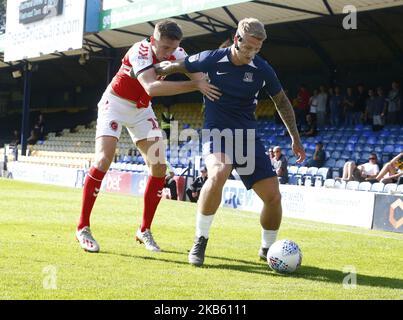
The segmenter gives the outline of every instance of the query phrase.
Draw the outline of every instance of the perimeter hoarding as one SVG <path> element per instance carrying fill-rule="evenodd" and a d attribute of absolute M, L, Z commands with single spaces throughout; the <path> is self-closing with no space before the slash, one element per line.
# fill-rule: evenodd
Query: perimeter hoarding
<path fill-rule="evenodd" d="M 82 49 L 84 26 L 85 0 L 7 0 L 7 9 L 6 34 L 4 48 L 4 61 L 6 62 L 39 57 L 40 56 L 56 52 L 62 52 L 70 50 Z"/>
<path fill-rule="evenodd" d="M 205 10 L 236 4 L 247 2 L 247 0 L 152 0 L 138 0 L 133 3 L 123 6 L 106 10 L 101 13 L 100 24 L 100 30 L 119 28 L 126 26 L 133 25 L 145 22 L 157 20 L 195 12 Z"/>
<path fill-rule="evenodd" d="M 376 194 L 374 214 L 373 229 L 395 232 L 399 233 L 403 233 L 403 195 Z"/>

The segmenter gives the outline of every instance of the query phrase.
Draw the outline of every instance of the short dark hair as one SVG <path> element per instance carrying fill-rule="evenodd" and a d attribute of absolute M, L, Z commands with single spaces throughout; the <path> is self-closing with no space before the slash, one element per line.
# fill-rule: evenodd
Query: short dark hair
<path fill-rule="evenodd" d="M 154 32 L 154 37 L 158 40 L 162 38 L 167 38 L 171 40 L 182 40 L 183 36 L 183 33 L 181 28 L 175 21 L 171 20 L 167 19 L 169 20 L 164 20 L 159 22 L 155 25 Z"/>

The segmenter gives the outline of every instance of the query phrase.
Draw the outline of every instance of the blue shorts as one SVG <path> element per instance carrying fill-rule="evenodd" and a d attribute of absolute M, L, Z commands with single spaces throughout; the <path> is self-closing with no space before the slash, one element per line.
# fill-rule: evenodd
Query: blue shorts
<path fill-rule="evenodd" d="M 213 134 L 203 141 L 203 155 L 204 157 L 212 153 L 224 153 L 239 175 L 243 183 L 248 190 L 252 188 L 255 183 L 266 178 L 277 176 L 273 169 L 269 156 L 265 153 L 265 149 L 262 143 L 258 137 L 249 137 L 245 134 L 239 135 L 234 134 L 223 137 Z"/>

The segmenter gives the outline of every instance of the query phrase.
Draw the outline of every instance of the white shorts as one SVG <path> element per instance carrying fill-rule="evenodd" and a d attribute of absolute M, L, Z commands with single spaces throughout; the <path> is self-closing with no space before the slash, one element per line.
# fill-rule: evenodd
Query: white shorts
<path fill-rule="evenodd" d="M 105 92 L 98 104 L 98 115 L 96 133 L 96 138 L 103 136 L 112 136 L 118 138 L 119 140 L 123 126 L 127 127 L 129 133 L 134 143 L 140 140 L 149 138 L 162 137 L 162 133 L 159 127 L 157 119 L 151 105 L 146 108 L 137 108 L 135 105 L 108 92 Z"/>

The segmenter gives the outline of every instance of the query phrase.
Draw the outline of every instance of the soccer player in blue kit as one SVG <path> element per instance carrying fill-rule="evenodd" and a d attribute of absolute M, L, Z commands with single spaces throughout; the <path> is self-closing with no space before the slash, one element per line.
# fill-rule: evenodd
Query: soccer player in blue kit
<path fill-rule="evenodd" d="M 203 153 L 209 176 L 201 191 L 198 203 L 195 240 L 188 257 L 189 263 L 199 267 L 203 264 L 212 221 L 221 201 L 223 187 L 234 167 L 238 172 L 246 188 L 253 189 L 263 202 L 263 208 L 260 216 L 261 230 L 261 244 L 258 254 L 262 259 L 266 259 L 268 249 L 275 242 L 282 218 L 281 197 L 278 180 L 262 143 L 254 134 L 257 125 L 254 113 L 256 109 L 258 92 L 264 87 L 272 98 L 292 140 L 292 148 L 299 164 L 306 158 L 297 128 L 293 108 L 285 94 L 273 68 L 263 59 L 257 55 L 267 37 L 264 26 L 258 19 L 246 18 L 239 22 L 233 45 L 228 48 L 206 51 L 172 62 L 168 61 L 153 65 L 158 75 L 166 75 L 177 72 L 184 73 L 202 72 L 206 73 L 211 83 L 220 89 L 222 94 L 218 100 L 205 99 L 205 113 L 204 130 L 210 130 L 211 136 L 203 145 Z M 216 135 L 229 130 L 232 134 L 234 148 L 223 147 L 223 135 Z M 246 148 L 246 164 L 239 161 Z M 253 137 L 249 135 L 248 131 L 253 133 Z M 217 138 L 222 142 L 217 144 Z"/>

